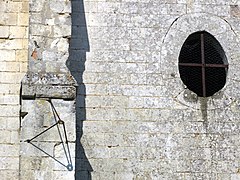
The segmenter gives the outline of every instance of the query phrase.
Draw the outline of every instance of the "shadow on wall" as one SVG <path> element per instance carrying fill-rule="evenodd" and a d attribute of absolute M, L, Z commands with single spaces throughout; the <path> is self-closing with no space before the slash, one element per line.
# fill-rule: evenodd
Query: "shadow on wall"
<path fill-rule="evenodd" d="M 86 92 L 85 86 L 83 83 L 83 73 L 85 69 L 86 53 L 90 51 L 86 22 L 84 9 L 84 5 L 83 0 L 72 0 L 72 33 L 70 42 L 70 46 L 69 53 L 70 53 L 69 58 L 67 62 L 67 66 L 79 85 L 77 90 L 76 109 L 76 142 L 75 165 L 75 180 L 91 180 L 91 173 L 93 170 L 85 154 L 84 149 L 80 141 L 83 133 L 83 122 L 86 118 L 85 100 L 85 96 Z"/>

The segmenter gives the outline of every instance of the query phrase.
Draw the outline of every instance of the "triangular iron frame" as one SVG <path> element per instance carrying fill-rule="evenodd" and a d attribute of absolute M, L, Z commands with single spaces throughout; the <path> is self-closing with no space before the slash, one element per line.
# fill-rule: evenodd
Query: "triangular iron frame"
<path fill-rule="evenodd" d="M 54 116 L 55 124 L 54 124 L 48 128 L 38 134 L 32 138 L 25 141 L 26 142 L 30 144 L 45 154 L 53 159 L 60 164 L 68 169 L 68 171 L 72 171 L 73 169 L 72 161 L 71 159 L 70 150 L 68 142 L 66 130 L 65 126 L 65 122 L 62 120 L 61 119 L 54 106 L 51 100 L 46 100 L 50 103 L 52 111 Z M 48 153 L 44 150 L 39 147 L 35 144 L 34 145 L 33 140 L 37 138 L 38 137 L 51 129 L 56 126 L 57 126 L 58 131 L 61 142 L 68 164 L 66 165 L 57 159 L 53 156 Z M 61 125 L 63 126 L 64 134 L 64 138 L 62 135 L 60 131 L 60 129 L 59 125 Z M 63 138 L 65 139 L 65 143 L 64 144 Z M 65 144 L 66 142 L 66 146 Z"/>

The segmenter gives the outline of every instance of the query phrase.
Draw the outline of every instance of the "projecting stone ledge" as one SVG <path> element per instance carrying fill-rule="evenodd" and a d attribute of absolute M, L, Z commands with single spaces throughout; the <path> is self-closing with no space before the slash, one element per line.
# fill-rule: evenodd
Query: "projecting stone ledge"
<path fill-rule="evenodd" d="M 73 77 L 68 73 L 56 74 L 58 73 L 38 73 L 28 72 L 24 77 L 21 84 L 22 84 L 22 90 L 21 95 L 23 99 L 47 98 L 58 99 L 66 99 L 68 100 L 75 99 L 76 95 L 76 89 L 77 83 Z"/>

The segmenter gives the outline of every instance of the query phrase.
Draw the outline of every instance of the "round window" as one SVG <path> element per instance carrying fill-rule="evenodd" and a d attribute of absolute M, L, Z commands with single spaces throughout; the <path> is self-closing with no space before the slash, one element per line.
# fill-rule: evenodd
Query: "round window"
<path fill-rule="evenodd" d="M 190 90 L 194 92 L 201 97 L 206 97 L 211 96 L 223 88 L 226 82 L 226 79 L 228 67 L 227 59 L 224 51 L 220 44 L 214 36 L 205 31 L 200 31 L 192 34 L 186 39 L 181 49 L 179 57 L 179 70 L 180 76 L 183 82 L 187 87 Z"/>

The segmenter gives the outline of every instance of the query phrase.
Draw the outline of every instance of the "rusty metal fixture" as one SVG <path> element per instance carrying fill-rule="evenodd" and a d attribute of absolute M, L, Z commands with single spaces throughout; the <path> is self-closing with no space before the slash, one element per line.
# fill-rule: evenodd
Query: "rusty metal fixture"
<path fill-rule="evenodd" d="M 179 56 L 179 68 L 180 76 L 183 82 L 187 87 L 201 97 L 206 97 L 211 96 L 218 91 L 223 88 L 226 82 L 226 79 L 228 67 L 227 59 L 224 51 L 219 42 L 210 34 L 205 31 L 201 31 L 194 33 L 189 36 L 184 43 Z"/>

